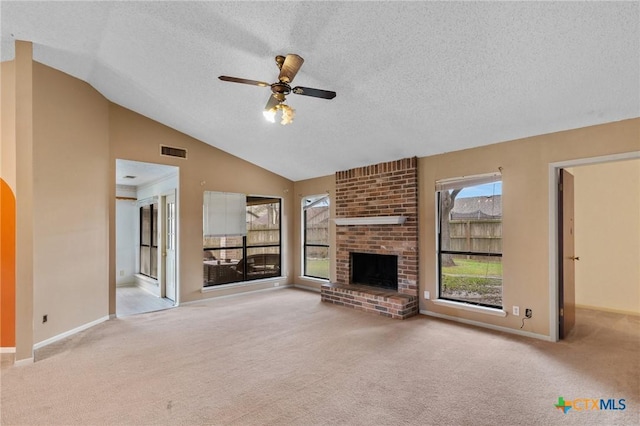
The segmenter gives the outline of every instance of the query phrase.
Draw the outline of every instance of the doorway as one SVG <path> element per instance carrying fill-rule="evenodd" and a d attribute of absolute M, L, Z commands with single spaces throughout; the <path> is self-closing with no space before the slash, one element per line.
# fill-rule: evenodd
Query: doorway
<path fill-rule="evenodd" d="M 116 165 L 116 290 L 115 311 L 117 317 L 160 310 L 176 306 L 179 301 L 179 283 L 177 271 L 178 248 L 177 244 L 178 222 L 178 167 L 118 159 Z"/>
<path fill-rule="evenodd" d="M 556 163 L 550 165 L 550 308 L 550 335 L 554 342 L 562 338 L 561 326 L 563 302 L 561 275 L 565 258 L 573 257 L 573 268 L 575 272 L 575 292 L 574 299 L 576 310 L 574 333 L 580 333 L 581 327 L 586 326 L 590 318 L 599 313 L 606 313 L 610 316 L 638 316 L 640 312 L 640 272 L 637 267 L 637 259 L 640 254 L 639 224 L 637 219 L 640 215 L 640 152 Z M 575 224 L 574 253 L 562 253 L 562 240 L 558 237 L 561 221 L 558 183 L 561 169 L 566 169 L 575 176 L 574 198 Z"/>

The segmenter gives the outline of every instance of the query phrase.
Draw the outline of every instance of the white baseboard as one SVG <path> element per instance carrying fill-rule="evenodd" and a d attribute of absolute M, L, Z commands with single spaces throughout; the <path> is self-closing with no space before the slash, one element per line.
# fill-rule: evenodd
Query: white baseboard
<path fill-rule="evenodd" d="M 0 347 L 0 353 L 14 353 L 16 352 L 16 348 L 14 347 Z"/>
<path fill-rule="evenodd" d="M 230 289 L 248 287 L 255 287 L 259 290 L 264 289 L 270 289 L 270 287 L 263 287 L 266 285 L 271 285 L 274 287 L 286 287 L 291 286 L 282 284 L 286 277 L 274 277 L 262 279 L 247 281 L 236 282 L 232 283 L 213 286 L 203 287 L 200 289 L 201 293 L 222 292 Z M 236 294 L 241 294 L 244 292 L 239 292 Z M 253 290 L 249 290 L 248 292 Z"/>
<path fill-rule="evenodd" d="M 33 347 L 34 351 L 55 342 L 87 329 L 106 321 L 110 319 L 108 315 L 103 317 L 96 320 L 60 334 L 35 344 Z"/>
<path fill-rule="evenodd" d="M 611 308 L 596 306 L 589 305 L 575 304 L 575 307 L 581 309 L 586 309 L 599 311 L 619 314 L 623 315 L 640 316 L 640 312 L 615 309 Z"/>
<path fill-rule="evenodd" d="M 543 335 L 526 331 L 513 329 L 509 328 L 466 319 L 456 317 L 433 312 L 425 310 L 419 310 L 420 314 L 439 318 L 475 326 L 518 335 L 537 339 L 547 341 L 555 341 L 549 336 Z"/>
<path fill-rule="evenodd" d="M 15 367 L 23 366 L 32 364 L 34 363 L 34 359 L 32 356 L 31 358 L 27 358 L 19 360 L 16 360 L 13 365 Z"/>

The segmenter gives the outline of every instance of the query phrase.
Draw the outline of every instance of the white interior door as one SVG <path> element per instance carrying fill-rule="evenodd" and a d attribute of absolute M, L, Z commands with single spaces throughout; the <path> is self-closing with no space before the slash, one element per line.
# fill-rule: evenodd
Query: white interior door
<path fill-rule="evenodd" d="M 166 232 L 165 239 L 165 285 L 166 290 L 165 297 L 175 302 L 177 289 L 176 288 L 176 232 L 177 226 L 175 194 L 165 196 L 165 211 L 166 215 L 165 228 Z"/>

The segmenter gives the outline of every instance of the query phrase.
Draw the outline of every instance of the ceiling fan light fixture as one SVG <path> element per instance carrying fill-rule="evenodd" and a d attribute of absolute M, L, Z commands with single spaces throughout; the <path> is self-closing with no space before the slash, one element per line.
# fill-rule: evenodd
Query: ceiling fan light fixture
<path fill-rule="evenodd" d="M 279 105 L 281 105 L 282 115 L 281 123 L 282 125 L 286 125 L 292 123 L 295 116 L 295 110 L 287 105 L 283 103 Z"/>
<path fill-rule="evenodd" d="M 275 117 L 277 109 L 274 107 L 275 108 L 268 109 L 263 111 L 263 114 L 266 120 L 272 123 L 275 123 Z"/>
<path fill-rule="evenodd" d="M 228 76 L 219 76 L 219 79 L 223 81 L 246 84 L 263 87 L 270 87 L 272 92 L 263 112 L 265 119 L 273 123 L 279 110 L 281 112 L 281 125 L 292 124 L 296 111 L 284 103 L 287 95 L 292 92 L 295 94 L 324 99 L 332 99 L 336 97 L 336 92 L 299 86 L 292 89 L 290 85 L 305 60 L 297 54 L 288 54 L 287 56 L 279 55 L 275 57 L 276 63 L 280 71 L 277 83 L 270 84 L 260 81 Z"/>
<path fill-rule="evenodd" d="M 263 114 L 266 120 L 272 123 L 276 123 L 275 122 L 276 115 L 280 110 L 282 114 L 280 124 L 284 125 L 291 124 L 295 116 L 295 110 L 289 106 L 284 103 L 280 103 L 275 106 L 271 108 L 263 110 Z"/>

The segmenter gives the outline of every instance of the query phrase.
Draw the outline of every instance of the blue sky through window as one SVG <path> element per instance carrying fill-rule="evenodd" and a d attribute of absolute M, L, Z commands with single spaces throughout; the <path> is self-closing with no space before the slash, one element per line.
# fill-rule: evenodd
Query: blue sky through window
<path fill-rule="evenodd" d="M 465 198 L 481 196 L 501 195 L 502 191 L 502 181 L 488 183 L 464 188 L 458 195 L 457 198 Z"/>

